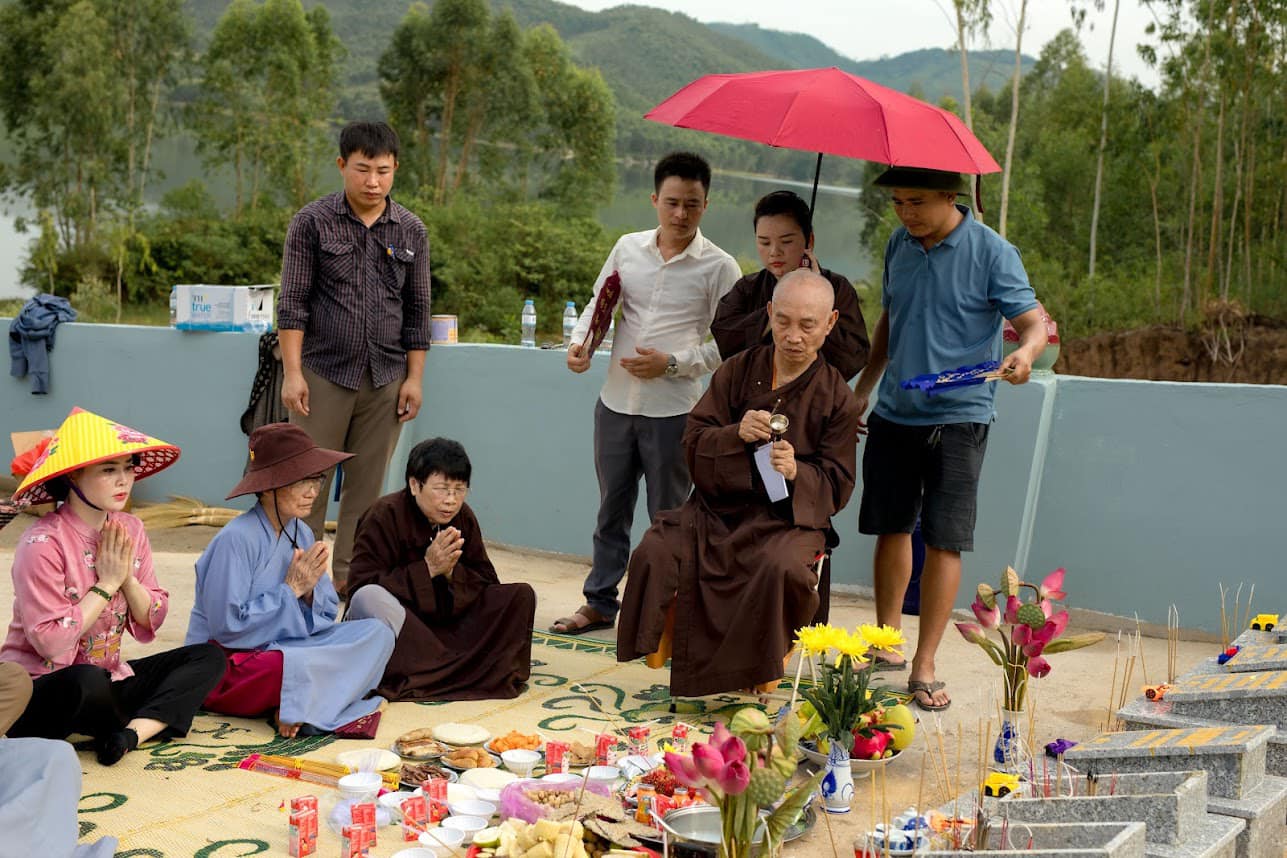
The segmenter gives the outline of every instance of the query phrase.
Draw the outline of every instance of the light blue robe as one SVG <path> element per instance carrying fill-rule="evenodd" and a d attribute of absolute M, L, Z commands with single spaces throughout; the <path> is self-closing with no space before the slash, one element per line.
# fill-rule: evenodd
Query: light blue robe
<path fill-rule="evenodd" d="M 196 593 L 186 639 L 189 644 L 213 640 L 228 649 L 282 651 L 283 675 L 279 720 L 286 723 L 305 723 L 329 731 L 377 710 L 380 698 L 363 699 L 378 685 L 395 642 L 393 632 L 379 619 L 337 622 L 339 599 L 330 577 L 325 575 L 315 585 L 311 606 L 283 583 L 294 552 L 288 534 L 293 534 L 300 548 L 306 550 L 315 542 L 310 528 L 292 518 L 277 536 L 262 507 L 258 504 L 232 521 L 215 536 L 196 563 Z"/>
<path fill-rule="evenodd" d="M 4 855 L 37 856 L 55 856 L 59 858 L 112 858 L 118 845 L 117 837 L 103 837 L 92 843 L 78 844 L 79 828 L 76 808 L 81 796 L 81 770 L 79 758 L 71 745 L 65 742 L 34 738 L 0 738 L 0 770 L 4 775 L 0 780 L 0 830 L 3 834 L 3 845 L 0 850 Z"/>

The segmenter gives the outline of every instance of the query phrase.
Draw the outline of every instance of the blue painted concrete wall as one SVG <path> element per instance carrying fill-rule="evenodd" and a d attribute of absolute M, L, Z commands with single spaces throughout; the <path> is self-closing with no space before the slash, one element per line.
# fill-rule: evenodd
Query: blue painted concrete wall
<path fill-rule="evenodd" d="M 963 594 L 1010 563 L 1038 578 L 1056 565 L 1068 567 L 1071 605 L 1162 622 L 1169 603 L 1177 603 L 1185 626 L 1219 629 L 1218 581 L 1256 583 L 1257 610 L 1287 612 L 1280 534 L 1287 461 L 1276 440 L 1287 420 L 1287 387 L 1182 384 L 1048 377 L 1018 388 L 1002 385 L 982 479 L 975 553 L 966 557 Z M 399 488 L 406 452 L 417 441 L 437 434 L 464 442 L 476 466 L 471 500 L 490 538 L 503 542 L 588 556 L 598 499 L 592 456 L 592 411 L 605 368 L 602 357 L 581 377 L 567 372 L 562 353 L 503 346 L 435 346 L 427 365 L 425 408 L 405 429 L 385 487 Z M 237 333 L 184 333 L 161 328 L 72 324 L 61 327 L 52 361 L 51 395 L 32 396 L 27 380 L 0 380 L 0 431 L 52 428 L 77 404 L 182 446 L 178 464 L 139 485 L 137 496 L 150 501 L 181 493 L 217 504 L 243 471 L 246 443 L 238 425 L 257 362 L 257 336 Z M 857 496 L 836 523 L 842 540 L 833 562 L 838 583 L 870 584 L 871 540 L 856 533 Z M 634 527 L 636 540 L 647 526 L 641 497 Z"/>

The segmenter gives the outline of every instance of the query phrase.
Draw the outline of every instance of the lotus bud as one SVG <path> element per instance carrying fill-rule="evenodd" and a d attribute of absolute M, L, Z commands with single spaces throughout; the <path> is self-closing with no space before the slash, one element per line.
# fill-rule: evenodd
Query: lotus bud
<path fill-rule="evenodd" d="M 736 795 L 745 791 L 750 781 L 750 771 L 744 760 L 737 760 L 726 765 L 716 780 L 716 785 L 727 795 Z"/>
<path fill-rule="evenodd" d="M 987 638 L 981 626 L 973 623 L 958 623 L 954 624 L 962 636 L 969 642 L 982 646 L 987 643 Z"/>
<path fill-rule="evenodd" d="M 696 768 L 693 758 L 689 756 L 667 751 L 664 756 L 666 766 L 679 782 L 690 788 L 699 788 L 705 786 L 706 782 Z"/>
<path fill-rule="evenodd" d="M 702 743 L 694 743 L 692 750 L 692 760 L 701 777 L 712 780 L 716 779 L 724 769 L 726 762 L 722 754 L 710 744 Z"/>
<path fill-rule="evenodd" d="M 986 629 L 993 629 L 999 626 L 1001 618 L 1001 613 L 999 609 L 996 605 L 994 599 L 991 604 L 984 602 L 977 598 L 976 601 L 971 604 L 971 608 L 982 627 Z"/>
<path fill-rule="evenodd" d="M 1037 655 L 1028 659 L 1026 667 L 1028 674 L 1036 678 L 1042 678 L 1049 674 L 1052 668 L 1050 662 L 1041 655 Z"/>
<path fill-rule="evenodd" d="M 1003 622 L 1010 625 L 1014 625 L 1018 622 L 1017 617 L 1017 612 L 1022 604 L 1017 596 L 1011 595 L 1006 597 L 1005 609 L 1003 615 Z"/>

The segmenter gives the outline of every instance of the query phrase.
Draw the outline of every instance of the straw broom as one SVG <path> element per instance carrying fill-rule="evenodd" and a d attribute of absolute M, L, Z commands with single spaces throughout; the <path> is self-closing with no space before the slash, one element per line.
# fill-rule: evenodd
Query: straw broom
<path fill-rule="evenodd" d="M 150 529 L 164 529 L 195 525 L 206 525 L 222 527 L 241 514 L 239 510 L 228 508 L 207 506 L 199 499 L 172 495 L 170 501 L 135 508 L 134 514 Z"/>

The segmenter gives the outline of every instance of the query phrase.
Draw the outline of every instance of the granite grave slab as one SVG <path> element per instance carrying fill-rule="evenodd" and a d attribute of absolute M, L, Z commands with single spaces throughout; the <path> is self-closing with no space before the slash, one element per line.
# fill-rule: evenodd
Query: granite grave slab
<path fill-rule="evenodd" d="M 1069 750 L 1064 756 L 1065 762 L 1084 773 L 1102 776 L 1117 773 L 1204 770 L 1208 773 L 1208 794 L 1238 799 L 1264 778 L 1268 739 L 1276 732 L 1273 726 L 1220 726 L 1203 728 L 1145 730 L 1101 734 Z"/>

